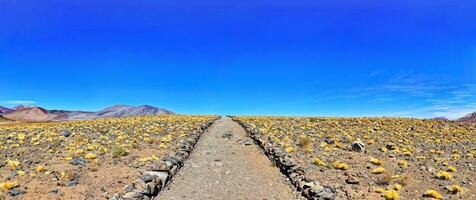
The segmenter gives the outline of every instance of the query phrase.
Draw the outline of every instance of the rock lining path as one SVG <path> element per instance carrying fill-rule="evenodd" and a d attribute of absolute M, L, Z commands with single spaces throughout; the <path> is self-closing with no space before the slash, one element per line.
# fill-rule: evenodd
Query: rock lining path
<path fill-rule="evenodd" d="M 253 142 L 251 138 L 247 137 L 245 131 L 240 125 L 229 118 L 225 117 L 216 121 L 201 137 L 195 147 L 190 157 L 185 163 L 178 176 L 174 177 L 170 186 L 166 189 L 162 191 L 156 199 L 174 200 L 183 199 L 212 199 L 235 200 L 242 199 L 257 200 L 272 199 L 287 200 L 302 199 L 299 193 L 289 184 L 284 176 L 259 149 Z"/>

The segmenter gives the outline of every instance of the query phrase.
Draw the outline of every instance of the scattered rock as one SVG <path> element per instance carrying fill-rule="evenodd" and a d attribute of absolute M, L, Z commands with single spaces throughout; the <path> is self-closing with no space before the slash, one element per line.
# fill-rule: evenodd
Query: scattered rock
<path fill-rule="evenodd" d="M 253 144 L 253 143 L 252 139 L 247 139 L 249 140 L 244 141 L 244 145 L 248 146 Z"/>
<path fill-rule="evenodd" d="M 326 138 L 325 141 L 327 144 L 334 144 L 335 143 L 333 139 L 329 138 Z"/>
<path fill-rule="evenodd" d="M 71 160 L 70 163 L 71 164 L 77 166 L 79 165 L 82 166 L 86 165 L 86 160 L 85 160 L 81 158 L 75 158 Z"/>
<path fill-rule="evenodd" d="M 175 165 L 183 166 L 181 165 L 183 164 L 181 160 L 175 157 L 171 156 L 166 156 L 161 160 L 164 161 L 169 162 Z"/>
<path fill-rule="evenodd" d="M 150 182 L 151 182 L 157 177 L 152 175 L 149 173 L 145 173 L 147 174 L 143 174 L 141 177 L 141 181 L 142 180 L 147 183 Z"/>
<path fill-rule="evenodd" d="M 112 197 L 107 200 L 120 200 L 119 194 L 117 193 L 115 193 L 113 197 Z"/>
<path fill-rule="evenodd" d="M 69 181 L 68 180 L 67 185 L 68 187 L 72 187 L 78 185 L 79 183 L 79 179 L 77 178 L 74 179 Z"/>
<path fill-rule="evenodd" d="M 124 191 L 126 193 L 132 192 L 135 188 L 135 184 L 133 183 L 131 184 L 129 184 L 125 186 Z"/>
<path fill-rule="evenodd" d="M 155 179 L 160 179 L 162 184 L 164 184 L 161 186 L 165 186 L 165 184 L 169 181 L 167 180 L 171 177 L 169 177 L 169 173 L 167 172 L 158 172 L 152 171 L 148 171 L 143 173 L 143 176 L 150 176 L 154 178 Z"/>
<path fill-rule="evenodd" d="M 59 194 L 60 190 L 61 189 L 56 188 L 58 189 L 54 189 L 48 192 L 50 194 Z"/>
<path fill-rule="evenodd" d="M 222 138 L 228 139 L 228 140 L 232 138 L 233 136 L 232 132 L 228 131 L 222 135 Z"/>
<path fill-rule="evenodd" d="M 60 135 L 66 137 L 68 137 L 72 134 L 68 131 L 64 130 L 60 132 Z"/>
<path fill-rule="evenodd" d="M 289 157 L 285 157 L 282 164 L 284 166 L 290 168 L 297 165 L 297 162 L 293 159 Z"/>
<path fill-rule="evenodd" d="M 126 193 L 123 197 L 124 199 L 129 200 L 136 200 L 143 199 L 144 195 L 140 193 L 136 192 L 130 192 Z"/>
<path fill-rule="evenodd" d="M 392 150 L 396 149 L 396 144 L 394 143 L 390 143 L 392 142 L 386 144 L 386 148 Z"/>
<path fill-rule="evenodd" d="M 351 184 L 359 184 L 359 179 L 357 177 L 353 176 L 348 176 L 346 180 L 346 183 Z"/>
<path fill-rule="evenodd" d="M 359 140 L 360 141 L 357 141 L 353 142 L 351 146 L 353 151 L 358 152 L 363 152 L 365 150 L 365 146 L 363 142 Z"/>
<path fill-rule="evenodd" d="M 12 196 L 13 197 L 18 196 L 24 194 L 28 193 L 27 192 L 23 190 L 17 189 L 13 189 L 8 191 L 8 195 Z"/>
<path fill-rule="evenodd" d="M 333 200 L 334 198 L 334 194 L 332 190 L 328 188 L 324 188 L 323 190 L 318 193 L 318 195 L 321 199 L 328 200 Z"/>

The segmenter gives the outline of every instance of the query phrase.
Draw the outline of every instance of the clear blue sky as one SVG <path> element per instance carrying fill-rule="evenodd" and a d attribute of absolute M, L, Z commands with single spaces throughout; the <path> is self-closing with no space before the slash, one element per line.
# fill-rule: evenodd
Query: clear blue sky
<path fill-rule="evenodd" d="M 476 110 L 476 0 L 403 0 L 393 1 L 371 0 L 303 0 L 299 1 L 265 0 L 242 0 L 238 1 L 206 0 L 201 1 L 191 0 L 166 1 L 154 0 L 97 0 L 91 1 L 39 0 L 0 0 L 0 105 L 13 106 L 20 101 L 52 109 L 95 110 L 115 104 L 143 105 L 148 104 L 167 108 L 179 113 L 196 114 L 271 115 L 366 116 L 398 116 L 421 117 L 445 116 L 455 118 Z"/>

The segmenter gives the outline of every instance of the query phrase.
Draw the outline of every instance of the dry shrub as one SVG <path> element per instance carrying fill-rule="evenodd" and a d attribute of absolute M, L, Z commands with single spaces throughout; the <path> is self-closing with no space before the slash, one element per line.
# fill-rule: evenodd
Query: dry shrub
<path fill-rule="evenodd" d="M 312 150 L 312 138 L 308 136 L 301 136 L 298 141 L 298 146 L 302 147 L 306 152 L 311 152 Z"/>
<path fill-rule="evenodd" d="M 390 184 L 392 180 L 392 176 L 387 174 L 388 175 L 385 175 L 379 176 L 376 182 L 377 185 L 382 186 L 386 186 L 390 185 Z M 402 183 L 401 185 L 403 185 Z"/>
<path fill-rule="evenodd" d="M 411 181 L 412 183 L 412 177 L 411 177 L 407 175 L 403 176 L 400 178 L 394 181 L 397 183 L 403 186 L 405 186 L 409 184 Z"/>
<path fill-rule="evenodd" d="M 114 158 L 118 158 L 128 155 L 128 153 L 127 149 L 123 148 L 125 147 L 120 146 L 113 149 L 113 156 Z"/>
<path fill-rule="evenodd" d="M 318 122 L 318 118 L 316 117 L 312 117 L 308 120 L 311 122 Z"/>

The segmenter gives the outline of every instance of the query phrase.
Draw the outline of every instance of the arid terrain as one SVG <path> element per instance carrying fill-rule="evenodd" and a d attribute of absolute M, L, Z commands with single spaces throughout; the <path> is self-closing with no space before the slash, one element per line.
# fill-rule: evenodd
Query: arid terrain
<path fill-rule="evenodd" d="M 19 123 L 0 125 L 0 199 L 108 199 L 123 191 L 124 187 L 138 178 L 140 171 L 150 162 L 156 161 L 167 155 L 173 154 L 177 150 L 179 142 L 188 139 L 189 133 L 196 131 L 203 124 L 212 120 L 217 117 L 206 116 L 158 115 L 153 116 L 130 117 L 64 122 L 34 123 Z"/>
<path fill-rule="evenodd" d="M 151 199 L 259 199 L 340 199 L 344 200 L 377 199 L 395 200 L 400 199 L 476 199 L 476 146 L 476 124 L 436 119 L 427 120 L 407 118 L 328 118 L 306 117 L 223 117 L 217 121 L 217 116 L 162 115 L 150 116 L 140 116 L 54 122 L 14 122 L 10 119 L 0 118 L 3 122 L 0 126 L 0 199 L 126 199 L 130 200 Z M 33 113 L 59 113 L 34 107 L 16 109 L 17 113 L 23 113 L 22 119 L 27 119 Z M 129 115 L 130 107 L 115 107 L 104 112 L 113 115 Z M 145 114 L 140 112 L 131 112 L 135 115 Z"/>
<path fill-rule="evenodd" d="M 476 176 L 476 125 L 472 124 L 432 120 L 426 120 L 403 118 L 316 118 L 294 117 L 236 117 L 235 119 L 245 124 L 246 129 L 255 133 L 266 141 L 267 145 L 278 147 L 284 153 L 288 155 L 304 169 L 303 175 L 307 178 L 319 180 L 322 185 L 335 189 L 338 199 L 419 199 L 425 198 L 444 199 L 476 199 L 476 188 L 475 184 Z"/>

